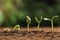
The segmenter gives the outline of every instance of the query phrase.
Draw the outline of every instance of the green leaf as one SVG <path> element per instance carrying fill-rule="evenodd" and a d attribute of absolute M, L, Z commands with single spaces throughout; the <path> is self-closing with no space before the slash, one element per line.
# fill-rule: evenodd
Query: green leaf
<path fill-rule="evenodd" d="M 59 17 L 57 16 L 53 16 L 52 19 L 53 21 L 53 19 Z"/>
<path fill-rule="evenodd" d="M 43 18 L 41 15 L 41 20 Z"/>
<path fill-rule="evenodd" d="M 43 18 L 41 15 L 40 22 L 41 22 Z"/>
<path fill-rule="evenodd" d="M 40 23 L 42 20 L 42 15 L 39 21 L 38 19 L 35 15 L 35 19 L 37 23 Z"/>
<path fill-rule="evenodd" d="M 35 16 L 35 18 L 36 22 L 39 22 L 38 18 Z"/>

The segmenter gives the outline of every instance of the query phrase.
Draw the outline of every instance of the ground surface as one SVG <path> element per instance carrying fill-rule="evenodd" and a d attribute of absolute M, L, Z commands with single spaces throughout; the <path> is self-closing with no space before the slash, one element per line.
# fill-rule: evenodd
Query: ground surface
<path fill-rule="evenodd" d="M 10 33 L 6 32 L 3 32 L 3 29 L 5 28 L 0 28 L 0 40 L 60 40 L 60 27 L 58 27 L 54 28 L 55 32 L 53 33 L 51 32 L 51 28 L 49 27 L 50 28 L 47 27 L 45 28 L 40 28 L 40 31 L 37 31 L 37 28 L 30 28 L 30 32 L 28 32 L 26 28 L 22 28 L 21 31 L 17 32 L 8 32 Z"/>

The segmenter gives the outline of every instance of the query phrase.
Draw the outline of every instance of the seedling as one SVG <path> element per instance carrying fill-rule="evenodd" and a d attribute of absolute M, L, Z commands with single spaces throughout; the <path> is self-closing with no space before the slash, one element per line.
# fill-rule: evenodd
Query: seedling
<path fill-rule="evenodd" d="M 14 29 L 13 27 L 14 31 L 20 31 L 20 25 L 16 25 L 15 27 L 14 25 Z"/>
<path fill-rule="evenodd" d="M 35 15 L 35 19 L 38 24 L 38 30 L 39 32 L 39 27 L 41 23 L 42 19 L 42 15 L 40 19 L 40 21 Z"/>
<path fill-rule="evenodd" d="M 28 16 L 26 16 L 27 28 L 29 33 L 29 26 L 31 23 L 31 18 Z"/>
<path fill-rule="evenodd" d="M 52 32 L 54 32 L 53 20 L 59 16 L 54 16 L 50 19 L 46 18 L 44 18 L 44 20 L 48 20 L 51 21 Z"/>
<path fill-rule="evenodd" d="M 4 28 L 3 31 L 6 32 L 10 32 L 12 30 L 9 28 Z"/>

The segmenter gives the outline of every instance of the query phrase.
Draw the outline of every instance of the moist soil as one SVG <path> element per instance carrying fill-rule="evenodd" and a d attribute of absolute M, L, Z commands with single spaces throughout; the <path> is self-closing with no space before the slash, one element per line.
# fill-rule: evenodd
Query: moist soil
<path fill-rule="evenodd" d="M 26 28 L 22 28 L 21 31 L 12 31 L 8 32 L 2 30 L 5 28 L 0 28 L 0 40 L 60 40 L 60 27 L 56 28 L 53 29 L 56 31 L 52 32 L 51 33 L 51 28 L 45 27 L 47 28 L 40 28 L 40 31 L 37 30 L 37 28 L 30 28 L 30 29 L 29 33 Z"/>

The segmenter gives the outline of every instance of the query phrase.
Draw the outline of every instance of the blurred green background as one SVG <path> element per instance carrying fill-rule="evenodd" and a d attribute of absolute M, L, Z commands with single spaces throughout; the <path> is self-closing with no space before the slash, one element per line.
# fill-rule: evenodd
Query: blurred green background
<path fill-rule="evenodd" d="M 41 15 L 42 16 L 45 17 L 50 18 L 56 15 L 58 15 L 59 17 L 59 18 L 55 19 L 54 22 L 55 27 L 56 26 L 60 26 L 60 6 L 60 0 L 0 0 L 0 26 L 1 26 L 5 27 L 3 26 L 9 27 L 13 26 L 17 24 L 20 24 L 22 26 L 26 26 L 26 19 L 25 18 L 27 15 L 31 17 L 32 21 L 31 25 L 29 26 L 37 26 L 37 24 L 34 18 L 36 15 L 39 19 Z M 41 26 L 50 26 L 50 22 L 48 21 L 46 21 L 42 20 Z"/>

